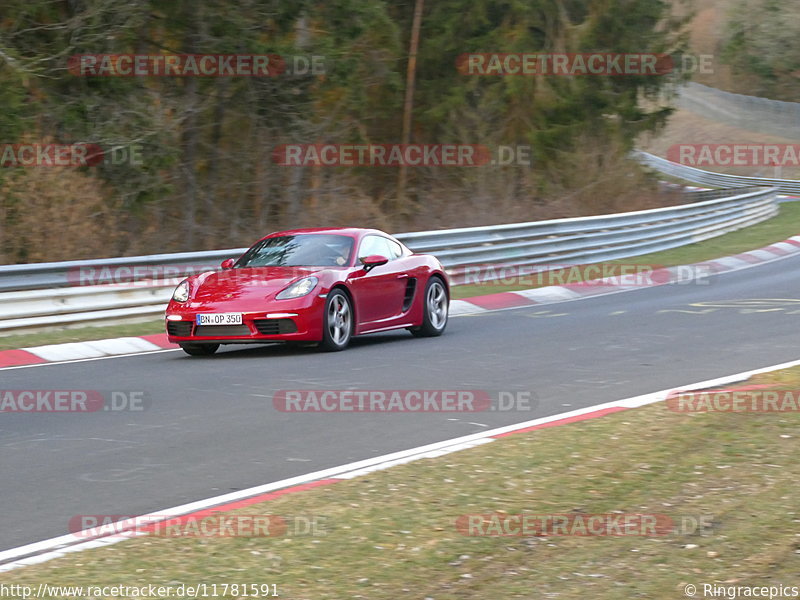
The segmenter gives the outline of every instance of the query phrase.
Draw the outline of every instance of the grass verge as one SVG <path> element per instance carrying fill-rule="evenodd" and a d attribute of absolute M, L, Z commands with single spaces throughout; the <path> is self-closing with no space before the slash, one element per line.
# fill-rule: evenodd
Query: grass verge
<path fill-rule="evenodd" d="M 427 598 L 438 600 L 540 598 L 617 600 L 621 598 L 683 598 L 684 585 L 800 585 L 797 484 L 800 473 L 797 413 L 675 413 L 661 403 L 580 423 L 510 436 L 480 447 L 405 465 L 249 507 L 238 514 L 309 515 L 325 518 L 325 535 L 266 538 L 140 538 L 0 575 L 0 583 L 36 586 L 40 583 L 63 585 L 158 585 L 248 583 L 275 584 L 281 597 L 312 600 Z M 616 512 L 665 514 L 684 527 L 663 536 L 565 537 L 466 537 L 453 526 L 460 515 L 505 512 L 510 514 L 607 513 Z M 755 383 L 779 382 L 787 388 L 800 389 L 800 368 L 756 377 Z"/>

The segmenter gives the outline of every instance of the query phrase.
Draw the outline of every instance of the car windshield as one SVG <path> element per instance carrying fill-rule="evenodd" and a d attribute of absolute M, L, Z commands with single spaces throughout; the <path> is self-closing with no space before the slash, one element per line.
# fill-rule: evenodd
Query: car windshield
<path fill-rule="evenodd" d="M 348 265 L 353 248 L 353 238 L 341 235 L 325 234 L 303 234 L 271 237 L 260 241 L 247 251 L 234 266 L 238 268 L 246 267 L 291 266 L 295 267 L 306 266 L 328 266 L 335 267 Z"/>

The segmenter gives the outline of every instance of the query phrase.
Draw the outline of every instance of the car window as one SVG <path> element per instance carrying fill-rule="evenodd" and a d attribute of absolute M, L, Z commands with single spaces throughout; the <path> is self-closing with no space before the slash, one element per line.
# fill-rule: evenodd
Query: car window
<path fill-rule="evenodd" d="M 280 266 L 344 266 L 349 262 L 353 244 L 353 237 L 329 234 L 302 234 L 300 235 L 270 237 L 260 241 L 245 253 L 236 263 L 236 268 L 251 267 Z"/>
<path fill-rule="evenodd" d="M 401 246 L 396 242 L 392 240 L 386 239 L 386 242 L 390 252 L 389 258 L 392 259 L 397 258 L 403 255 L 403 251 Z"/>
<path fill-rule="evenodd" d="M 367 235 L 362 241 L 358 257 L 363 258 L 372 255 L 380 255 L 391 259 L 396 257 L 393 253 L 389 244 L 389 240 L 381 236 L 373 235 Z"/>

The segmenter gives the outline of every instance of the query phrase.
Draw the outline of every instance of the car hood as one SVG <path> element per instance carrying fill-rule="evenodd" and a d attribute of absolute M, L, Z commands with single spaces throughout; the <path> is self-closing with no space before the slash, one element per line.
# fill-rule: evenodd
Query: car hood
<path fill-rule="evenodd" d="M 193 300 L 201 302 L 242 299 L 257 297 L 261 299 L 272 297 L 294 281 L 310 275 L 315 275 L 324 269 L 316 267 L 257 267 L 255 268 L 238 268 L 215 272 L 203 273 L 190 280 L 193 290 Z"/>

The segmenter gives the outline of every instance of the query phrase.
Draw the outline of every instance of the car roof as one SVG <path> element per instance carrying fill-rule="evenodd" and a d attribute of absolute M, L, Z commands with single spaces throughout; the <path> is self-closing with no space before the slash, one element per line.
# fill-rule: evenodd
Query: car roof
<path fill-rule="evenodd" d="M 392 237 L 385 233 L 376 229 L 345 227 L 320 227 L 316 228 L 304 228 L 274 232 L 264 237 L 266 238 L 284 235 L 298 235 L 314 233 L 327 233 L 341 235 L 345 235 L 351 237 L 361 237 L 367 234 L 377 234 Z"/>

